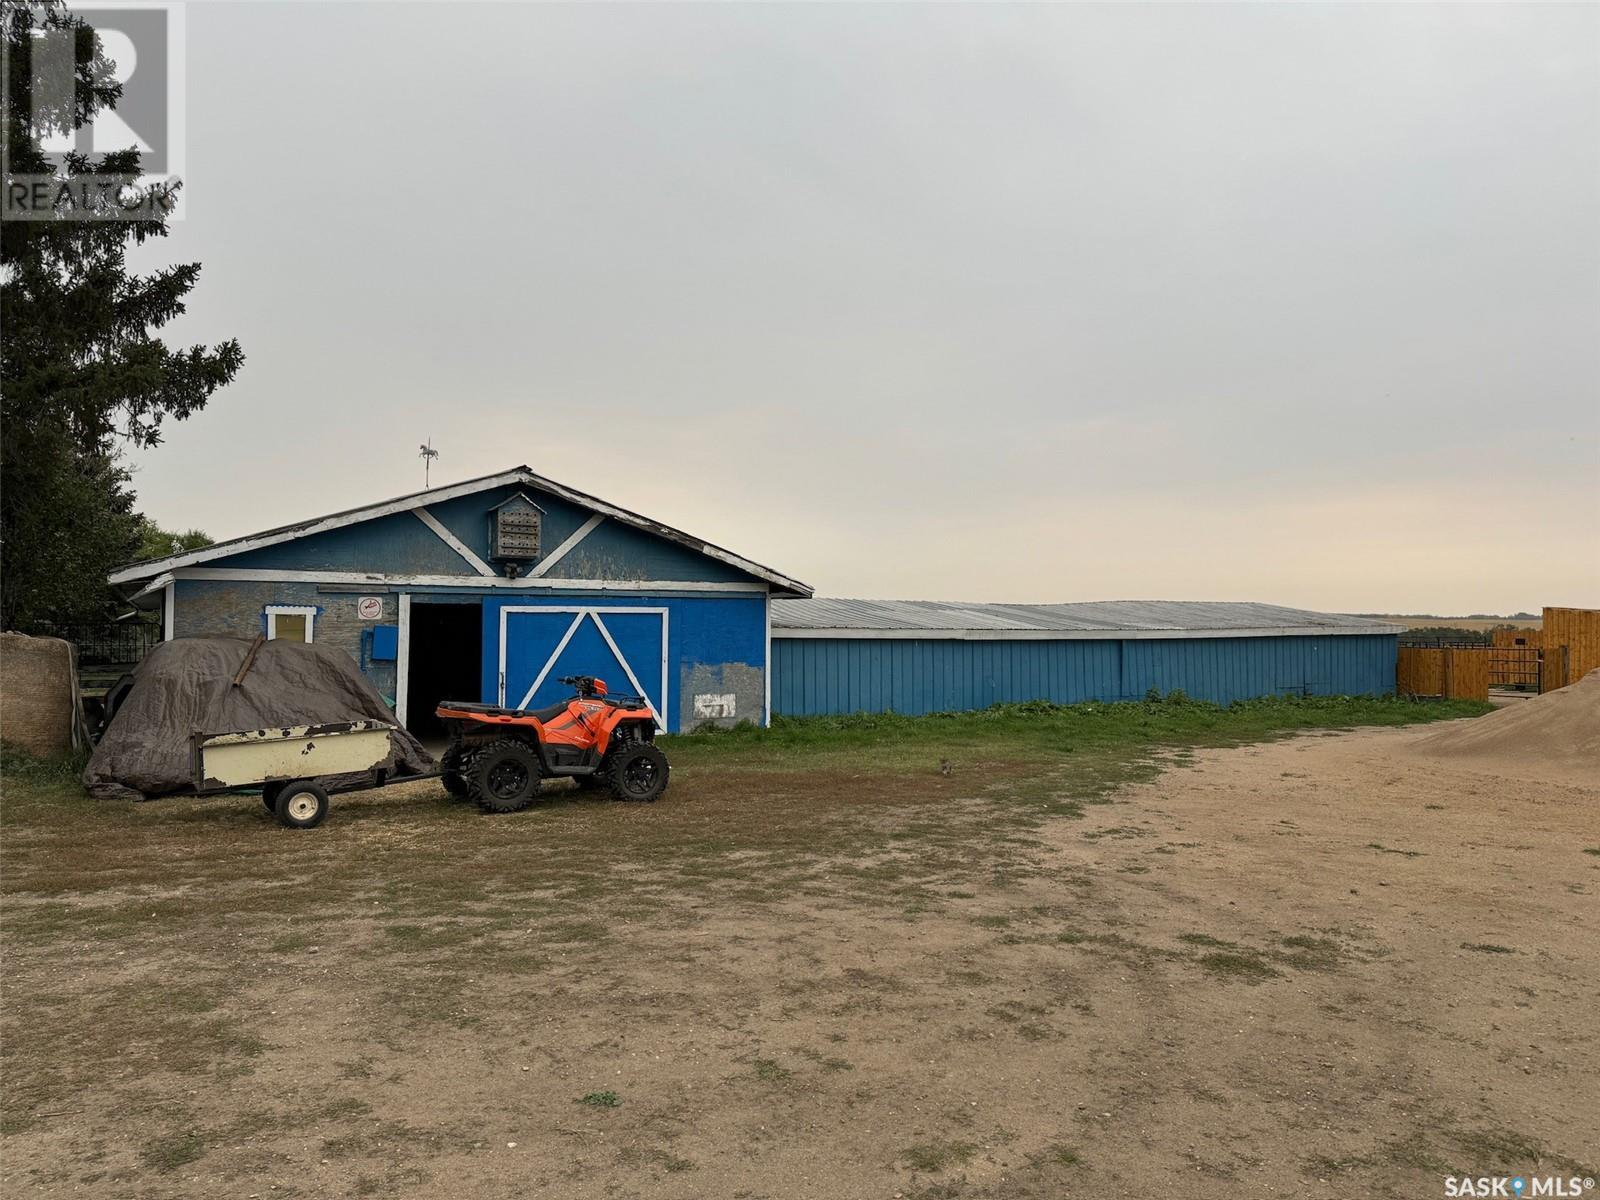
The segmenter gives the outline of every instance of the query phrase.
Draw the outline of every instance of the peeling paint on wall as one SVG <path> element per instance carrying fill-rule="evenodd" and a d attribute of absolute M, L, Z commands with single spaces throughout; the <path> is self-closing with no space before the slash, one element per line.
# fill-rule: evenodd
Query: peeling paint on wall
<path fill-rule="evenodd" d="M 765 678 L 762 668 L 741 663 L 685 665 L 681 671 L 679 685 L 680 728 L 687 732 L 706 723 L 729 728 L 742 719 L 760 723 L 765 699 Z"/>
<path fill-rule="evenodd" d="M 694 716 L 698 720 L 736 718 L 736 693 L 704 693 L 695 695 L 693 699 Z"/>

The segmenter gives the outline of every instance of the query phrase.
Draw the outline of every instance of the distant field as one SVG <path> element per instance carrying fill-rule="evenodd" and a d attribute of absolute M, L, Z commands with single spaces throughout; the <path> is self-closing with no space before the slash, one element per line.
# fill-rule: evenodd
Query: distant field
<path fill-rule="evenodd" d="M 1413 628 L 1444 627 L 1459 628 L 1476 632 L 1485 632 L 1504 625 L 1513 625 L 1519 628 L 1538 630 L 1542 628 L 1542 618 L 1517 619 L 1503 618 L 1477 619 L 1464 618 L 1386 615 L 1378 619 Z"/>

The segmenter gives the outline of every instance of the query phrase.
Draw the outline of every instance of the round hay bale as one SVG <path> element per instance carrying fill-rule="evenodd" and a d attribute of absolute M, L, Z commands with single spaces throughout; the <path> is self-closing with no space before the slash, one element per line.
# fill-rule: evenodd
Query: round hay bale
<path fill-rule="evenodd" d="M 79 701 L 74 647 L 64 639 L 0 632 L 0 740 L 40 758 L 62 755 L 73 748 Z"/>

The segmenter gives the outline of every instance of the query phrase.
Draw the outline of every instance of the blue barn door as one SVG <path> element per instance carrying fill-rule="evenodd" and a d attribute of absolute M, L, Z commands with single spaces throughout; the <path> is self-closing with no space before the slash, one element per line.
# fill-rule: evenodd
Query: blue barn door
<path fill-rule="evenodd" d="M 558 680 L 571 675 L 592 675 L 605 681 L 611 694 L 643 695 L 661 728 L 666 729 L 667 695 L 667 612 L 663 608 L 507 606 L 501 610 L 500 704 L 525 710 L 552 705 L 571 695 L 571 689 Z"/>

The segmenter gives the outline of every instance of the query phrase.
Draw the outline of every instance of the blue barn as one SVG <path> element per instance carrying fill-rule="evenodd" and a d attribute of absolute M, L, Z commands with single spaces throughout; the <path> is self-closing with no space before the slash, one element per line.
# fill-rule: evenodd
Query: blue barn
<path fill-rule="evenodd" d="M 440 699 L 473 699 L 522 707 L 549 705 L 569 691 L 557 681 L 568 674 L 590 674 L 605 678 L 613 691 L 643 695 L 666 731 L 770 719 L 770 607 L 774 597 L 809 597 L 812 589 L 794 579 L 676 529 L 519 468 L 128 566 L 110 576 L 110 582 L 143 606 L 161 605 L 165 637 L 229 634 L 329 642 L 347 649 L 394 707 L 401 722 L 424 736 L 437 732 L 432 714 Z"/>
<path fill-rule="evenodd" d="M 441 699 L 474 699 L 517 707 L 549 705 L 565 694 L 563 675 L 598 674 L 616 691 L 643 695 L 667 732 L 793 715 L 894 711 L 911 714 L 979 708 L 1005 701 L 1122 701 L 1175 690 L 1218 703 L 1266 695 L 1378 694 L 1394 690 L 1398 625 L 1261 604 L 1133 602 L 1026 605 L 813 599 L 808 585 L 686 533 L 519 468 L 128 566 L 109 579 L 137 604 L 162 608 L 165 637 L 223 634 L 329 642 L 348 650 L 410 729 L 425 737 L 439 732 L 432 713 Z"/>
<path fill-rule="evenodd" d="M 1395 690 L 1398 625 L 1255 603 L 1118 602 L 1036 605 L 801 599 L 773 602 L 774 710 L 789 715 L 892 711 L 910 715 L 981 708 L 997 703 L 1041 699 L 1064 703 L 1142 699 L 1150 692 L 1181 690 L 1191 697 L 1220 703 L 1271 695 L 1383 694 Z"/>

